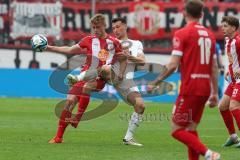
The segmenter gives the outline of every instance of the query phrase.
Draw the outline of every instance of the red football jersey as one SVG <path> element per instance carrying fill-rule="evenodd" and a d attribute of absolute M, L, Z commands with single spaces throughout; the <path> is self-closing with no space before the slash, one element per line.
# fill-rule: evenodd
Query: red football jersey
<path fill-rule="evenodd" d="M 226 38 L 225 41 L 225 54 L 226 52 L 228 57 L 229 63 L 229 72 L 233 83 L 234 82 L 239 83 L 240 81 L 240 36 L 237 32 L 234 37 L 235 38 L 229 39 L 231 38 Z"/>
<path fill-rule="evenodd" d="M 89 68 L 96 68 L 101 66 L 105 64 L 109 64 L 116 60 L 116 54 L 114 53 L 120 52 L 122 51 L 120 41 L 115 38 L 109 35 L 108 34 L 106 38 L 99 38 L 94 35 L 90 35 L 92 36 L 87 36 L 81 40 L 78 44 L 81 48 L 85 48 L 87 51 L 87 55 L 86 62 L 83 68 L 83 70 L 85 70 Z"/>
<path fill-rule="evenodd" d="M 211 88 L 210 79 L 212 72 L 212 61 L 215 54 L 215 45 L 216 41 L 212 33 L 207 29 L 203 26 L 196 22 L 193 22 L 188 24 L 183 28 L 175 32 L 173 40 L 173 48 L 172 55 L 182 56 L 181 59 L 180 64 L 181 80 L 180 95 L 193 95 L 206 96 L 210 95 Z"/>

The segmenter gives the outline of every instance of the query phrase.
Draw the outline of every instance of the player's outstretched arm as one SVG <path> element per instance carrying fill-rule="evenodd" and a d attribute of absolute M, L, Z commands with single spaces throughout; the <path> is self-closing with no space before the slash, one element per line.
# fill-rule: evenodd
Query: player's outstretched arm
<path fill-rule="evenodd" d="M 77 54 L 77 53 L 79 54 L 81 50 L 82 46 L 79 45 L 81 44 L 77 44 L 70 47 L 71 46 L 61 46 L 63 47 L 56 46 L 52 46 L 48 45 L 48 41 L 46 37 L 44 35 L 40 34 L 38 34 L 34 35 L 31 39 L 31 42 L 33 50 L 37 52 L 50 51 L 62 53 L 67 54 Z"/>
<path fill-rule="evenodd" d="M 218 94 L 218 67 L 217 62 L 215 58 L 213 58 L 212 73 L 211 77 L 212 87 L 212 93 L 214 94 Z"/>
<path fill-rule="evenodd" d="M 172 55 L 169 63 L 166 67 L 166 71 L 164 72 L 160 75 L 152 82 L 150 83 L 153 85 L 158 85 L 162 81 L 171 75 L 177 68 L 180 62 L 181 58 L 181 56 L 173 55 Z"/>
<path fill-rule="evenodd" d="M 216 58 L 213 58 L 212 70 L 211 79 L 211 90 L 212 88 L 211 94 L 209 100 L 209 105 L 210 107 L 214 107 L 217 106 L 218 100 L 218 67 L 217 63 Z"/>
<path fill-rule="evenodd" d="M 162 81 L 168 77 L 176 70 L 179 65 L 181 58 L 181 56 L 173 55 L 172 55 L 169 63 L 166 67 L 165 73 L 164 71 L 161 75 L 160 75 L 153 81 L 149 83 L 147 87 L 147 91 L 150 93 L 152 93 L 156 87 L 160 85 Z"/>
<path fill-rule="evenodd" d="M 75 54 L 79 53 L 78 54 L 80 53 L 81 49 L 77 43 L 76 45 L 70 46 L 53 46 L 47 45 L 46 50 L 47 51 L 57 52 L 67 54 Z"/>

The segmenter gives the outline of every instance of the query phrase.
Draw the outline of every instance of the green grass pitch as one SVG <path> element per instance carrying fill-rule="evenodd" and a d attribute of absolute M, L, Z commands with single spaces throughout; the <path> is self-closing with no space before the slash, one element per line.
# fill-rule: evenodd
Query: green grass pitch
<path fill-rule="evenodd" d="M 127 128 L 128 123 L 126 119 L 126 115 L 130 115 L 134 109 L 121 102 L 115 110 L 101 117 L 88 121 L 81 122 L 77 129 L 69 127 L 64 137 L 65 144 L 47 144 L 48 140 L 54 136 L 56 132 L 58 119 L 54 114 L 54 106 L 60 100 L 42 99 L 28 99 L 6 98 L 0 98 L 0 160 L 90 160 L 178 160 L 187 160 L 187 152 L 185 147 L 170 136 L 169 120 L 172 107 L 172 104 L 154 103 L 146 103 L 147 108 L 145 113 L 144 121 L 138 129 L 135 136 L 138 141 L 144 144 L 144 147 L 126 146 L 122 144 L 122 139 Z M 227 133 L 217 109 L 210 109 L 206 107 L 203 118 L 198 130 L 199 130 L 201 139 L 208 147 L 221 153 L 223 160 L 239 160 L 239 150 L 233 147 L 227 148 L 220 147 L 227 137 Z M 89 110 L 95 107 L 100 103 L 95 101 L 90 103 Z"/>

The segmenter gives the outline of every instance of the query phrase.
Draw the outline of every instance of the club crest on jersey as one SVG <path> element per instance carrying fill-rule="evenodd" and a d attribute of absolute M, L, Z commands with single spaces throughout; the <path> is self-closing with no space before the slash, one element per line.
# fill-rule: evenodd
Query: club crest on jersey
<path fill-rule="evenodd" d="M 98 54 L 98 57 L 100 61 L 107 61 L 107 60 L 109 56 L 109 52 L 107 50 L 103 49 L 101 49 Z"/>

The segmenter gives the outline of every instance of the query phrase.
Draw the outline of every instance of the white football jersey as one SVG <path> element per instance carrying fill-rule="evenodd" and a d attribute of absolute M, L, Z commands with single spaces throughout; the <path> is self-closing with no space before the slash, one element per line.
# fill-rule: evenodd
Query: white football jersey
<path fill-rule="evenodd" d="M 125 44 L 126 45 L 130 45 L 129 51 L 129 55 L 130 53 L 131 55 L 136 57 L 141 54 L 144 54 L 143 50 L 143 46 L 141 42 L 137 40 L 134 40 L 128 39 L 126 40 L 122 40 L 120 41 L 124 49 Z M 136 65 L 135 63 L 130 61 L 129 59 L 127 65 L 124 75 L 124 78 L 127 79 L 133 79 L 134 75 L 134 72 Z M 116 63 L 112 65 L 112 69 L 113 69 L 115 73 L 119 73 L 120 65 L 121 64 L 117 61 Z"/>

